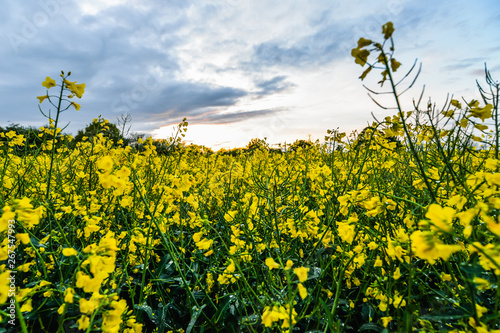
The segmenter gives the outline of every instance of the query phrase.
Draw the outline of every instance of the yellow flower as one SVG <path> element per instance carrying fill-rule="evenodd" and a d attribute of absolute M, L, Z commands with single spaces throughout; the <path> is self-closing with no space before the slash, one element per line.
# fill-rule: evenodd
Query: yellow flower
<path fill-rule="evenodd" d="M 122 321 L 121 316 L 126 309 L 127 308 L 127 304 L 125 300 L 121 300 L 119 301 L 115 301 L 111 302 L 111 306 L 113 309 L 104 313 L 103 318 L 102 331 L 106 333 L 117 332 L 119 331 L 120 325 Z"/>
<path fill-rule="evenodd" d="M 110 171 L 113 167 L 113 161 L 110 156 L 106 155 L 98 160 L 96 163 L 97 167 L 106 171 Z"/>
<path fill-rule="evenodd" d="M 433 233 L 429 231 L 425 232 L 418 230 L 413 232 L 410 238 L 412 242 L 412 248 L 414 255 L 427 260 L 430 264 L 434 264 L 437 259 L 442 259 L 446 261 L 453 253 L 461 250 L 461 245 L 446 245 L 439 242 L 438 240 L 434 239 Z"/>
<path fill-rule="evenodd" d="M 24 302 L 24 303 L 21 307 L 21 312 L 31 312 L 33 308 L 32 305 L 32 300 L 31 298 Z"/>
<path fill-rule="evenodd" d="M 449 207 L 442 207 L 437 204 L 431 204 L 429 207 L 427 212 L 425 216 L 438 228 L 446 232 L 452 231 L 453 226 L 452 221 L 454 216 L 456 212 L 453 208 Z"/>
<path fill-rule="evenodd" d="M 63 81 L 65 85 L 65 87 L 69 89 L 72 93 L 75 89 L 76 91 L 76 83 L 77 81 L 72 82 L 66 79 L 63 80 Z"/>
<path fill-rule="evenodd" d="M 476 277 L 474 277 L 473 282 L 475 283 L 478 290 L 488 290 L 490 287 L 490 283 L 486 280 L 482 278 Z"/>
<path fill-rule="evenodd" d="M 442 271 L 441 276 L 442 280 L 445 281 L 451 281 L 452 279 L 451 275 L 449 274 L 447 274 L 443 272 Z"/>
<path fill-rule="evenodd" d="M 479 319 L 480 318 L 484 315 L 483 314 L 488 312 L 488 309 L 485 307 L 481 306 L 477 304 L 476 303 L 476 308 L 478 315 Z"/>
<path fill-rule="evenodd" d="M 42 96 L 37 96 L 37 99 L 39 99 L 39 102 L 40 104 L 47 98 L 49 97 L 46 95 Z"/>
<path fill-rule="evenodd" d="M 474 117 L 479 118 L 484 122 L 485 119 L 491 118 L 492 114 L 492 110 L 493 106 L 491 104 L 487 104 L 486 106 L 482 108 L 478 107 L 474 107 L 470 109 L 471 116 Z"/>
<path fill-rule="evenodd" d="M 229 273 L 233 273 L 234 272 L 236 267 L 235 268 L 235 264 L 233 260 L 231 259 L 230 258 L 230 263 L 226 269 L 225 268 L 225 272 Z"/>
<path fill-rule="evenodd" d="M 358 44 L 357 48 L 360 49 L 364 47 L 368 46 L 372 44 L 372 41 L 368 39 L 366 39 L 362 37 L 358 40 Z"/>
<path fill-rule="evenodd" d="M 20 233 L 16 235 L 16 238 L 20 240 L 22 244 L 29 244 L 30 242 L 30 238 L 28 233 Z"/>
<path fill-rule="evenodd" d="M 393 318 L 389 316 L 390 317 L 382 317 L 380 318 L 382 321 L 384 327 L 387 327 L 390 321 L 392 321 Z"/>
<path fill-rule="evenodd" d="M 100 298 L 102 298 L 102 296 L 97 293 L 95 293 L 91 296 L 90 300 L 84 299 L 86 298 L 81 298 L 79 301 L 80 312 L 84 314 L 92 314 L 99 306 L 100 302 Z"/>
<path fill-rule="evenodd" d="M 303 285 L 302 283 L 298 283 L 297 287 L 298 285 L 299 294 L 302 299 L 305 299 L 307 296 L 308 295 L 307 290 Z"/>
<path fill-rule="evenodd" d="M 500 223 L 496 223 L 493 218 L 486 219 L 485 217 L 486 224 L 489 230 L 494 234 L 500 237 Z"/>
<path fill-rule="evenodd" d="M 275 305 L 273 308 L 266 306 L 263 313 L 262 317 L 262 321 L 265 327 L 272 327 L 273 323 L 280 320 L 280 315 L 279 311 L 274 310 L 276 309 Z"/>
<path fill-rule="evenodd" d="M 75 90 L 73 91 L 72 92 L 80 99 L 85 91 L 85 83 L 81 83 L 83 84 L 76 84 L 75 86 Z"/>
<path fill-rule="evenodd" d="M 83 315 L 77 322 L 79 326 L 78 327 L 79 330 L 86 330 L 88 327 L 90 323 L 90 318 L 87 316 Z"/>
<path fill-rule="evenodd" d="M 33 263 L 34 262 L 30 262 L 23 264 L 17 267 L 17 270 L 24 272 L 28 272 L 31 265 L 32 267 Z"/>
<path fill-rule="evenodd" d="M 47 76 L 45 80 L 42 84 L 42 86 L 47 87 L 45 88 L 50 89 L 52 87 L 56 86 L 55 80 L 54 80 Z"/>
<path fill-rule="evenodd" d="M 396 281 L 397 280 L 401 277 L 400 268 L 401 267 L 397 267 L 393 275 L 393 277 Z"/>
<path fill-rule="evenodd" d="M 287 270 L 291 269 L 293 265 L 293 261 L 291 260 L 287 260 L 285 268 Z"/>
<path fill-rule="evenodd" d="M 452 99 L 450 103 L 453 106 L 457 108 L 461 109 L 462 107 L 459 101 L 454 99 Z"/>
<path fill-rule="evenodd" d="M 355 234 L 355 228 L 356 228 L 354 224 L 352 225 L 348 223 L 344 222 L 337 222 L 337 227 L 338 233 L 341 239 L 345 242 L 349 244 L 353 242 Z"/>
<path fill-rule="evenodd" d="M 203 239 L 196 243 L 196 246 L 201 250 L 207 250 L 212 246 L 213 242 L 213 240 L 204 238 L 205 239 Z"/>
<path fill-rule="evenodd" d="M 71 106 L 72 104 L 78 112 L 79 111 L 81 106 L 81 105 L 74 102 L 71 102 Z"/>
<path fill-rule="evenodd" d="M 66 307 L 66 303 L 63 303 L 58 309 L 57 311 L 61 316 L 64 312 Z"/>
<path fill-rule="evenodd" d="M 488 130 L 488 126 L 487 125 L 479 124 L 475 124 L 474 127 L 482 131 L 486 130 L 487 128 Z"/>
<path fill-rule="evenodd" d="M 101 271 L 96 274 L 95 274 L 94 278 L 92 278 L 84 273 L 80 271 L 76 273 L 76 287 L 81 288 L 86 292 L 90 292 L 94 293 L 99 291 L 102 282 L 107 278 L 109 274 L 105 272 Z"/>
<path fill-rule="evenodd" d="M 201 232 L 194 233 L 192 237 L 194 242 L 196 243 L 200 242 L 200 241 L 203 236 L 204 232 L 203 231 L 199 231 Z"/>
<path fill-rule="evenodd" d="M 447 111 L 442 111 L 442 114 L 446 117 L 453 117 L 455 111 L 453 110 L 449 110 Z"/>
<path fill-rule="evenodd" d="M 74 293 L 74 292 L 73 288 L 67 288 L 64 293 L 64 302 L 69 303 L 73 303 Z"/>
<path fill-rule="evenodd" d="M 9 282 L 8 278 L 11 278 L 10 273 L 11 272 L 7 271 L 6 272 L 0 273 L 0 304 L 4 304 L 7 301 L 9 292 Z"/>
<path fill-rule="evenodd" d="M 265 263 L 271 271 L 274 268 L 278 269 L 280 266 L 279 264 L 275 262 L 273 258 L 269 257 L 265 260 Z"/>
<path fill-rule="evenodd" d="M 384 38 L 387 39 L 389 39 L 392 35 L 395 30 L 392 22 L 388 22 L 382 26 L 382 33 L 384 34 Z"/>
<path fill-rule="evenodd" d="M 74 256 L 75 256 L 79 253 L 73 248 L 65 248 L 62 250 L 62 254 L 67 257 Z"/>
<path fill-rule="evenodd" d="M 364 66 L 367 62 L 369 54 L 370 56 L 370 51 L 366 50 L 367 49 L 354 48 L 351 50 L 351 54 L 355 59 L 355 63 L 359 64 L 362 66 Z M 367 72 L 365 75 L 366 76 Z"/>
<path fill-rule="evenodd" d="M 307 280 L 309 269 L 310 268 L 300 267 L 298 268 L 293 269 L 293 271 L 297 276 L 298 277 L 300 282 L 304 282 Z"/>
<path fill-rule="evenodd" d="M 285 307 L 281 306 L 280 305 L 279 310 L 282 316 L 283 322 L 281 326 L 281 328 L 288 328 L 292 325 L 295 325 L 297 322 L 296 318 L 298 314 L 294 308 L 290 309 L 290 305 L 286 303 Z M 291 322 L 290 324 L 290 320 L 291 318 Z"/>

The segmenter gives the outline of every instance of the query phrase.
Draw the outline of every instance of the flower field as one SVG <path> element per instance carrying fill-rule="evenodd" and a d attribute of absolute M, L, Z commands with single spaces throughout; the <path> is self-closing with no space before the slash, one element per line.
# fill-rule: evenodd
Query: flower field
<path fill-rule="evenodd" d="M 25 137 L 13 132 L 3 135 L 0 162 L 0 332 L 255 332 L 500 332 L 500 166 L 498 138 L 498 97 L 492 104 L 451 100 L 444 110 L 402 111 L 352 135 L 329 130 L 325 143 L 286 151 L 257 150 L 233 154 L 210 154 L 188 149 L 176 149 L 160 154 L 150 138 L 133 147 L 114 143 L 100 133 L 74 146 L 58 127 L 59 114 L 44 131 L 43 144 L 24 155 Z M 81 106 L 62 96 L 69 90 L 71 98 L 81 98 L 86 86 L 69 81 L 63 73 L 60 86 L 49 77 L 43 84 L 48 89 L 60 87 L 60 95 L 39 97 L 40 103 L 59 99 L 78 110 Z M 364 47 L 372 45 L 383 54 L 383 45 L 362 39 L 353 53 L 361 66 L 368 62 Z M 379 56 L 378 61 L 386 65 L 388 83 L 399 66 L 395 60 Z M 385 40 L 392 42 L 390 26 L 384 26 Z M 97 127 L 106 130 L 107 120 L 95 119 Z M 186 132 L 187 122 L 180 123 L 177 134 Z"/>

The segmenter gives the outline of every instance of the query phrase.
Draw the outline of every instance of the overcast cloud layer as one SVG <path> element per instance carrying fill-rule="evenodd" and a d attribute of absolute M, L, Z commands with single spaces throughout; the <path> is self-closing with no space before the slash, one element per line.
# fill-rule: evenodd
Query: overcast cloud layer
<path fill-rule="evenodd" d="M 6 2 L 0 16 L 3 46 L 0 50 L 0 127 L 15 123 L 40 127 L 48 122 L 38 110 L 36 97 L 46 93 L 41 83 L 47 75 L 57 79 L 61 70 L 72 71 L 71 79 L 86 83 L 86 92 L 80 101 L 81 111 L 69 110 L 61 116 L 63 122 L 71 122 L 66 131 L 74 134 L 99 115 L 113 122 L 122 114 L 131 113 L 132 131 L 160 137 L 172 134 L 172 127 L 186 117 L 189 122 L 187 141 L 216 148 L 242 146 L 255 137 L 266 137 L 271 144 L 310 138 L 322 138 L 328 129 L 340 127 L 344 132 L 362 128 L 372 121 L 370 113 L 383 117 L 391 112 L 378 109 L 370 100 L 358 78 L 363 69 L 353 61 L 349 53 L 361 36 L 380 40 L 382 24 L 393 20 L 395 27 L 396 58 L 403 63 L 402 72 L 409 69 L 416 57 L 424 65 L 416 89 L 409 92 L 408 100 L 419 95 L 422 85 L 426 83 L 426 95 L 437 101 L 443 100 L 448 92 L 468 98 L 476 97 L 475 80 L 483 81 L 485 61 L 494 78 L 500 79 L 500 3 L 496 1 L 330 1 L 209 0 L 205 1 L 115 0 L 26 0 Z M 375 90 L 377 78 L 367 82 Z"/>

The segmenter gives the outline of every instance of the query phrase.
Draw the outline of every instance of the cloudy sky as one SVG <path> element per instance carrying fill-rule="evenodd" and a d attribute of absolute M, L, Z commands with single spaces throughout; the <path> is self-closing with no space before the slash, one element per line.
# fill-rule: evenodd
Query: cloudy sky
<path fill-rule="evenodd" d="M 381 26 L 388 21 L 394 22 L 395 56 L 403 65 L 398 72 L 408 70 L 416 59 L 422 63 L 422 71 L 415 88 L 407 93 L 405 108 L 411 109 L 411 97 L 418 97 L 424 84 L 426 101 L 429 97 L 438 103 L 444 101 L 448 92 L 467 99 L 478 98 L 475 79 L 484 84 L 484 65 L 485 61 L 494 78 L 500 79 L 500 4 L 497 0 L 473 1 L 397 0 L 385 1 L 291 0 L 287 1 L 245 0 L 27 0 L 3 2 L 0 17 L 2 44 L 0 51 L 0 127 L 15 123 L 40 127 L 48 122 L 39 111 L 36 97 L 46 93 L 41 83 L 47 75 L 57 79 L 61 70 L 72 72 L 71 80 L 87 84 L 80 111 L 69 110 L 62 114 L 63 126 L 69 122 L 66 132 L 74 134 L 99 115 L 113 122 L 121 115 L 129 113 L 132 118 L 132 132 L 146 133 L 157 138 L 171 135 L 173 126 L 186 117 L 189 123 L 186 141 L 217 148 L 244 146 L 253 138 L 266 138 L 270 144 L 292 142 L 298 139 L 323 139 L 327 129 L 339 128 L 347 132 L 365 127 L 372 119 L 371 112 L 381 118 L 393 112 L 380 109 L 371 101 L 358 78 L 363 69 L 353 61 L 350 52 L 360 37 L 381 40 Z M 365 83 L 377 90 L 378 74 L 374 71 Z M 48 102 L 40 106 L 48 112 Z"/>

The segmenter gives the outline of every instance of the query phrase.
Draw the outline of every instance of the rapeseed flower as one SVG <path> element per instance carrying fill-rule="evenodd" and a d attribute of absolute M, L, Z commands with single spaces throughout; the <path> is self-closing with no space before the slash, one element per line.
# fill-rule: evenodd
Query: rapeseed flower
<path fill-rule="evenodd" d="M 385 327 L 389 326 L 387 325 L 394 319 L 390 316 L 386 317 L 382 317 L 380 318 L 384 327 Z"/>
<path fill-rule="evenodd" d="M 272 327 L 274 323 L 280 320 L 280 319 L 284 319 L 284 315 L 279 309 L 277 306 L 273 306 L 272 308 L 268 306 L 267 305 L 264 309 L 261 319 L 265 327 Z"/>
<path fill-rule="evenodd" d="M 431 204 L 429 207 L 425 216 L 432 222 L 432 224 L 440 230 L 447 232 L 451 232 L 453 227 L 452 221 L 456 213 L 454 209 L 450 207 L 442 207 L 437 204 Z"/>
<path fill-rule="evenodd" d="M 79 253 L 73 248 L 65 248 L 62 250 L 62 254 L 67 257 L 71 256 L 75 256 Z"/>
<path fill-rule="evenodd" d="M 64 302 L 69 303 L 73 303 L 74 297 L 74 289 L 72 288 L 67 288 L 64 293 Z"/>
<path fill-rule="evenodd" d="M 265 260 L 265 264 L 268 266 L 269 270 L 276 269 L 277 269 L 281 266 L 279 264 L 275 262 L 273 258 L 269 257 Z"/>
<path fill-rule="evenodd" d="M 428 231 L 423 232 L 423 231 L 418 230 L 414 231 L 410 237 L 412 244 L 412 250 L 415 255 L 423 259 L 426 259 L 430 264 L 434 264 L 436 260 L 441 259 L 445 261 L 454 253 L 460 251 L 461 249 L 460 245 L 447 245 L 443 244 L 438 240 L 434 236 L 432 232 Z"/>
<path fill-rule="evenodd" d="M 9 280 L 8 280 L 11 276 L 10 272 L 9 271 L 5 271 L 1 273 L 0 274 L 0 304 L 4 304 L 7 300 L 9 293 Z"/>
<path fill-rule="evenodd" d="M 355 232 L 356 226 L 347 222 L 337 222 L 337 227 L 338 233 L 341 239 L 348 244 L 352 244 L 353 240 L 354 242 Z"/>
<path fill-rule="evenodd" d="M 38 96 L 37 99 L 39 99 L 39 103 L 41 104 L 44 100 L 48 98 L 48 95 L 43 95 L 45 96 Z"/>
<path fill-rule="evenodd" d="M 87 329 L 90 324 L 90 319 L 88 316 L 84 315 L 83 315 L 78 319 L 77 324 L 78 322 L 78 329 L 81 330 L 87 330 Z"/>
<path fill-rule="evenodd" d="M 48 75 L 45 80 L 42 84 L 42 86 L 47 87 L 45 88 L 50 89 L 51 87 L 55 87 L 56 85 L 56 84 L 55 80 L 51 79 Z"/>
<path fill-rule="evenodd" d="M 298 283 L 297 287 L 298 287 L 299 294 L 302 299 L 305 299 L 307 296 L 308 295 L 307 290 L 302 283 Z"/>
<path fill-rule="evenodd" d="M 487 119 L 492 117 L 492 112 L 493 106 L 492 104 L 488 104 L 482 108 L 478 107 L 479 103 L 476 101 L 478 103 L 473 104 L 473 106 L 470 110 L 471 116 L 473 117 L 480 118 L 483 122 Z"/>
<path fill-rule="evenodd" d="M 294 268 L 293 271 L 297 276 L 298 277 L 300 282 L 304 282 L 306 281 L 308 277 L 308 273 L 310 269 L 305 267 L 297 267 L 299 268 Z"/>
<path fill-rule="evenodd" d="M 97 160 L 96 165 L 98 168 L 107 172 L 111 170 L 112 169 L 114 164 L 112 158 L 109 156 L 107 155 Z"/>
<path fill-rule="evenodd" d="M 112 301 L 111 304 L 112 309 L 105 312 L 103 316 L 103 323 L 101 328 L 103 332 L 108 333 L 118 333 L 122 322 L 121 316 L 125 311 L 127 307 L 127 304 L 125 300 L 120 300 L 118 301 Z"/>

